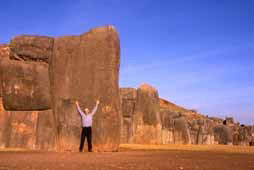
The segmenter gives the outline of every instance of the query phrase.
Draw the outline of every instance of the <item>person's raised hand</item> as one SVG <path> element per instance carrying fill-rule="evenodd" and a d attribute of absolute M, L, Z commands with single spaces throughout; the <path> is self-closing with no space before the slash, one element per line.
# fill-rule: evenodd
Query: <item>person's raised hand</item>
<path fill-rule="evenodd" d="M 96 102 L 97 106 L 100 102 L 98 99 Z"/>
<path fill-rule="evenodd" d="M 76 105 L 79 105 L 79 102 L 77 101 L 75 101 Z"/>

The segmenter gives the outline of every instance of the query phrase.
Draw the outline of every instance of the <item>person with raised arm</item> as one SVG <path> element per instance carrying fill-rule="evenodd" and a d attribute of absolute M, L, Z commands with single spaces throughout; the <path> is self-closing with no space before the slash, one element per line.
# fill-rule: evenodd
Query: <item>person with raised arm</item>
<path fill-rule="evenodd" d="M 79 152 L 81 152 L 83 151 L 84 141 L 85 143 L 85 138 L 87 138 L 88 146 L 88 151 L 91 152 L 92 152 L 92 121 L 94 114 L 95 114 L 99 104 L 99 100 L 97 100 L 96 103 L 95 107 L 93 109 L 90 113 L 88 108 L 85 108 L 85 112 L 84 113 L 81 109 L 78 101 L 75 102 L 77 107 L 77 109 L 81 116 L 82 122 L 82 130 L 80 143 Z"/>

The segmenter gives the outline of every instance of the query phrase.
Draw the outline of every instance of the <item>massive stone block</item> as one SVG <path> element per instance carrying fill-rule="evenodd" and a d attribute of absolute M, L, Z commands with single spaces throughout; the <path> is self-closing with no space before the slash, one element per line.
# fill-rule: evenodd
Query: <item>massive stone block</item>
<path fill-rule="evenodd" d="M 38 111 L 6 111 L 3 107 L 2 103 L 2 99 L 0 97 L 0 148 L 17 148 L 36 149 L 51 150 L 55 150 L 55 136 L 53 116 L 52 110 Z"/>
<path fill-rule="evenodd" d="M 99 99 L 101 102 L 94 117 L 93 124 L 93 142 L 95 151 L 117 151 L 120 141 L 120 112 L 119 87 L 118 82 L 119 78 L 120 56 L 120 50 L 118 34 L 115 28 L 111 26 L 94 29 L 80 36 L 76 36 L 60 37 L 55 39 L 54 44 L 53 56 L 50 61 L 50 79 L 53 108 L 57 126 L 58 144 L 58 150 L 72 150 L 77 151 L 80 137 L 81 121 L 74 102 L 76 100 L 80 101 L 81 107 L 83 110 L 87 106 L 90 110 L 94 107 L 96 99 Z"/>
<path fill-rule="evenodd" d="M 2 91 L 4 108 L 7 110 L 18 111 L 46 110 L 51 107 L 51 102 L 49 86 L 48 70 L 48 66 L 46 64 L 34 63 L 29 63 L 21 62 L 10 60 L 1 60 L 1 72 L 0 76 L 2 80 Z"/>
<path fill-rule="evenodd" d="M 49 59 L 52 54 L 54 38 L 43 36 L 36 36 L 26 35 L 22 35 L 20 36 L 16 36 L 16 37 L 12 39 L 10 47 L 11 47 L 10 57 L 11 59 L 28 61 L 40 61 L 48 63 Z"/>
<path fill-rule="evenodd" d="M 133 128 L 134 132 L 133 141 L 134 143 L 147 144 L 145 143 L 152 144 L 157 144 L 161 143 L 161 137 L 160 139 L 161 132 L 160 113 L 160 109 L 158 91 L 154 88 L 146 84 L 142 84 L 137 90 L 137 100 L 135 106 L 135 111 L 133 117 Z"/>

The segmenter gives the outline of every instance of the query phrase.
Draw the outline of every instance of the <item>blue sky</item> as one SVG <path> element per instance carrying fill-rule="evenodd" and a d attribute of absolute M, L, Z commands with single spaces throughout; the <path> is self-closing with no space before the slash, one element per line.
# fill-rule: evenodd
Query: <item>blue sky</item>
<path fill-rule="evenodd" d="M 114 24 L 119 31 L 121 44 L 121 58 L 120 87 L 136 87 L 145 82 L 155 86 L 159 91 L 160 96 L 185 107 L 198 109 L 201 113 L 219 117 L 232 116 L 241 123 L 254 124 L 254 41 L 254 1 L 250 0 L 154 0 L 82 0 L 10 0 L 1 2 L 0 11 L 0 43 L 8 43 L 13 36 L 20 34 L 34 34 L 54 36 L 67 35 L 77 35 L 87 31 L 91 28 L 108 24 Z"/>

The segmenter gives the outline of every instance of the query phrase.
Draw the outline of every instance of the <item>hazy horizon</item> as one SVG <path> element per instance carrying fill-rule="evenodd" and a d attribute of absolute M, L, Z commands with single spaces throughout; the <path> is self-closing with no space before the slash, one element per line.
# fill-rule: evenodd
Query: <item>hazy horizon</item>
<path fill-rule="evenodd" d="M 254 80 L 251 76 L 254 72 L 254 24 L 252 20 L 254 16 L 254 1 L 248 0 L 243 1 L 237 0 L 233 1 L 227 0 L 216 1 L 212 0 L 203 1 L 199 0 L 156 1 L 146 0 L 134 1 L 104 0 L 98 1 L 94 0 L 82 1 L 58 0 L 52 1 L 48 0 L 38 1 L 27 0 L 21 1 L 10 0 L 2 2 L 0 8 L 1 14 L 0 43 L 8 43 L 12 37 L 22 34 L 31 34 L 51 36 L 76 35 L 83 33 L 94 27 L 112 24 L 116 26 L 120 35 L 121 51 L 120 87 L 132 87 L 136 88 L 143 83 L 147 83 L 157 88 L 161 97 L 183 107 L 196 110 L 205 115 L 222 117 L 233 116 L 236 121 L 247 124 L 254 124 Z"/>

